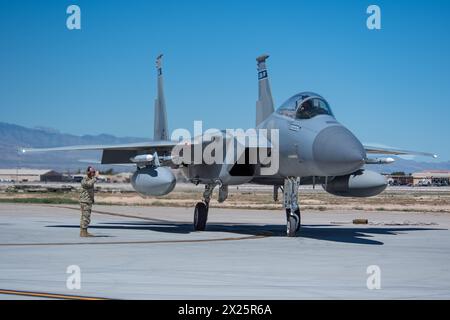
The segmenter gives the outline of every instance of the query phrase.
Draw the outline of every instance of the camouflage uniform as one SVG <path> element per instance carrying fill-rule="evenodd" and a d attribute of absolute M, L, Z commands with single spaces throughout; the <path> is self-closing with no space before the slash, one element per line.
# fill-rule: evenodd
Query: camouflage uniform
<path fill-rule="evenodd" d="M 90 218 L 92 206 L 94 202 L 94 185 L 96 181 L 95 177 L 90 178 L 86 175 L 81 182 L 82 189 L 80 194 L 80 198 L 81 214 L 80 228 L 87 229 L 90 222 Z"/>

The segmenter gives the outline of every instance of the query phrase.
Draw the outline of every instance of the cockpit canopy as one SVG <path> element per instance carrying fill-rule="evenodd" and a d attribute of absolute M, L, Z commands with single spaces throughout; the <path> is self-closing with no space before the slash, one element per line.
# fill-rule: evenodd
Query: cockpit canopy
<path fill-rule="evenodd" d="M 328 104 L 324 98 L 317 94 L 310 92 L 304 92 L 295 95 L 289 99 L 278 108 L 277 113 L 296 119 L 309 119 L 314 117 L 318 115 L 327 115 L 334 116 Z"/>

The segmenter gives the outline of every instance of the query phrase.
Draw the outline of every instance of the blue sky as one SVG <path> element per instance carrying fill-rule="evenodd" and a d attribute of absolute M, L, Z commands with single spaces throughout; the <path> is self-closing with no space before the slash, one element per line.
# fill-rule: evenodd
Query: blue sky
<path fill-rule="evenodd" d="M 81 0 L 15 1 L 0 0 L 0 121 L 29 126 L 45 126 L 76 134 L 92 134 L 107 133 L 123 136 L 152 137 L 153 107 L 156 86 L 155 57 L 162 51 L 165 55 L 165 88 L 170 128 L 192 128 L 194 120 L 204 120 L 204 127 L 225 128 L 248 128 L 254 125 L 257 82 L 255 57 L 262 53 L 271 54 L 267 64 L 276 106 L 299 91 L 314 91 L 324 96 L 329 102 L 337 119 L 355 133 L 361 141 L 438 153 L 441 161 L 450 159 L 449 143 L 450 133 L 450 1 L 235 1 L 85 1 Z M 380 5 L 382 15 L 382 30 L 372 32 L 366 28 L 366 8 L 371 4 Z M 71 3 L 81 6 L 82 30 L 69 31 L 66 27 L 66 9 Z"/>

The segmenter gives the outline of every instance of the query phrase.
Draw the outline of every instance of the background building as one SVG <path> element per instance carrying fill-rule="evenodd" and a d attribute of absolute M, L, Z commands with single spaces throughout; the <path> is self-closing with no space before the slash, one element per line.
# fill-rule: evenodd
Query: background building
<path fill-rule="evenodd" d="M 13 182 L 58 182 L 62 181 L 62 174 L 58 172 L 48 169 L 25 169 L 22 168 L 18 169 L 0 169 L 0 181 Z"/>
<path fill-rule="evenodd" d="M 399 186 L 450 186 L 450 171 L 444 170 L 425 170 L 427 171 L 415 172 L 411 174 L 406 174 L 403 172 L 398 172 L 391 174 L 387 174 L 386 176 L 390 185 Z"/>
<path fill-rule="evenodd" d="M 389 174 L 385 176 L 388 180 L 389 185 L 398 186 L 412 186 L 413 184 L 413 178 L 411 175 L 393 174 Z"/>
<path fill-rule="evenodd" d="M 421 185 L 446 186 L 450 185 L 450 171 L 438 170 L 431 170 L 427 171 L 417 172 L 412 174 L 413 180 L 413 185 L 417 186 Z"/>

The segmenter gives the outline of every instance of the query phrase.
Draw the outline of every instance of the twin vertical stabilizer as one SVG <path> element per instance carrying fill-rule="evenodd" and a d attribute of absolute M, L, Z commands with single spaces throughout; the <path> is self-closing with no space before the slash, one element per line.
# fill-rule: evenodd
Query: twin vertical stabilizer
<path fill-rule="evenodd" d="M 157 99 L 155 100 L 154 115 L 154 133 L 153 140 L 168 140 L 168 129 L 166 109 L 165 102 L 163 86 L 162 65 L 162 54 L 157 57 L 156 61 L 157 75 Z"/>
<path fill-rule="evenodd" d="M 274 112 L 274 105 L 270 86 L 267 73 L 266 60 L 269 56 L 267 55 L 262 55 L 257 58 L 258 82 L 258 99 L 256 103 L 256 125 L 258 125 L 262 122 Z M 162 59 L 163 55 L 161 54 L 156 58 L 157 78 L 157 99 L 155 99 L 154 114 L 154 133 L 153 140 L 168 140 L 168 130 L 167 117 L 163 85 L 162 64 Z"/>
<path fill-rule="evenodd" d="M 258 99 L 256 103 L 256 125 L 258 125 L 274 112 L 274 105 L 270 87 L 266 65 L 266 59 L 270 56 L 266 55 L 262 55 L 257 58 L 258 82 Z"/>

